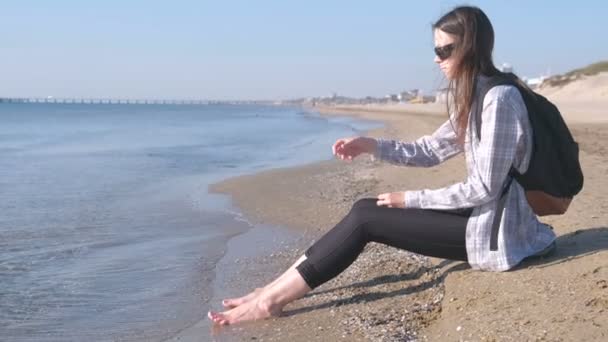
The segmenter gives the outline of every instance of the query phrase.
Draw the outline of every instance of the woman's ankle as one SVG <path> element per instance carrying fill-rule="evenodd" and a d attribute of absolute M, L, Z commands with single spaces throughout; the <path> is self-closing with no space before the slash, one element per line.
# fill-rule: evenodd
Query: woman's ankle
<path fill-rule="evenodd" d="M 271 315 L 276 316 L 280 314 L 285 304 L 280 303 L 270 297 L 266 296 L 260 296 L 257 301 L 256 306 L 257 304 L 258 308 L 266 312 Z"/>

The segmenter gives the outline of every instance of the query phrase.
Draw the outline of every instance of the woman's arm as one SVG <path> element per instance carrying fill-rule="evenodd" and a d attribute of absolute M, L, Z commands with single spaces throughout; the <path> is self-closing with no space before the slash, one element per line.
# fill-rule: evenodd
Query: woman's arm
<path fill-rule="evenodd" d="M 500 194 L 515 158 L 518 144 L 522 137 L 523 133 L 519 114 L 527 112 L 524 102 L 518 90 L 512 86 L 498 86 L 491 89 L 485 97 L 482 115 L 481 140 L 475 154 L 476 158 L 474 167 L 466 180 L 441 189 L 431 190 L 405 191 L 405 206 L 419 208 L 444 209 L 452 209 L 479 206 L 492 200 Z"/>
<path fill-rule="evenodd" d="M 454 156 L 462 151 L 462 147 L 457 141 L 457 137 L 449 119 L 431 135 L 424 136 L 413 142 L 404 142 L 392 140 L 377 139 L 377 148 L 374 157 L 380 160 L 399 165 L 425 167 L 429 167 L 437 165 Z"/>

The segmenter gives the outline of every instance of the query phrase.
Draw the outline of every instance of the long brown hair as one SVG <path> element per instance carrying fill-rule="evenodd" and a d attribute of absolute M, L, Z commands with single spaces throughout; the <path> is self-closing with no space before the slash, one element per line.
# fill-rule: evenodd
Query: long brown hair
<path fill-rule="evenodd" d="M 449 34 L 455 36 L 454 49 L 452 57 L 456 63 L 454 77 L 449 82 L 447 108 L 449 113 L 455 113 L 455 130 L 459 138 L 459 143 L 463 144 L 470 111 L 474 100 L 477 75 L 493 76 L 500 73 L 492 61 L 492 55 L 494 44 L 494 32 L 491 22 L 483 11 L 477 7 L 463 6 L 455 8 L 444 15 L 433 25 L 433 29 L 437 29 Z"/>

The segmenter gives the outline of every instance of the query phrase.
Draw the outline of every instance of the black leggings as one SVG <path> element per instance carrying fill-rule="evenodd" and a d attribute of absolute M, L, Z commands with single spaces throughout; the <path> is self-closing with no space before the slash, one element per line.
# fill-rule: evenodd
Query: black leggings
<path fill-rule="evenodd" d="M 307 259 L 296 268 L 310 288 L 315 288 L 336 276 L 353 263 L 368 242 L 372 241 L 381 243 L 427 256 L 467 261 L 465 240 L 466 224 L 473 209 L 443 210 L 389 208 L 385 206 L 377 206 L 375 198 L 360 199 L 354 204 L 350 212 L 332 229 L 310 247 L 305 253 Z"/>

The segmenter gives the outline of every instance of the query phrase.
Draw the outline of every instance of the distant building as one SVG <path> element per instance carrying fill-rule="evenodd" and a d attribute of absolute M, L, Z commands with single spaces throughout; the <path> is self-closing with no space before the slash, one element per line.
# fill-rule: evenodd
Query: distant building
<path fill-rule="evenodd" d="M 385 99 L 390 102 L 398 102 L 399 100 L 399 98 L 397 94 L 389 94 L 385 96 Z"/>
<path fill-rule="evenodd" d="M 512 73 L 513 72 L 513 68 L 510 64 L 506 63 L 503 63 L 498 69 L 502 72 L 508 73 Z"/>
<path fill-rule="evenodd" d="M 421 92 L 420 91 L 419 89 L 411 89 L 413 90 L 404 91 L 400 93 L 397 95 L 399 103 L 400 102 L 408 102 L 413 99 L 419 96 Z"/>
<path fill-rule="evenodd" d="M 542 75 L 538 77 L 530 78 L 524 77 L 523 80 L 529 87 L 533 89 L 536 88 L 541 85 L 544 81 L 550 77 L 551 76 L 546 75 Z"/>
<path fill-rule="evenodd" d="M 537 77 L 535 78 L 531 78 L 525 79 L 525 83 L 531 88 L 533 89 L 537 87 L 544 81 L 544 77 Z"/>

